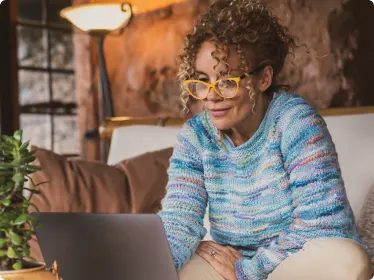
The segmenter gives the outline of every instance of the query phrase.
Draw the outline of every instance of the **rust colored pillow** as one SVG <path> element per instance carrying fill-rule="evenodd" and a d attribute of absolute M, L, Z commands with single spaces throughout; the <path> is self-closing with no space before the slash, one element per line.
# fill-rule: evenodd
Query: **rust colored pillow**
<path fill-rule="evenodd" d="M 122 212 L 130 212 L 130 206 L 128 202 L 129 192 L 126 175 L 120 170 L 114 167 L 98 162 L 79 160 L 68 160 L 62 156 L 50 151 L 42 149 L 37 149 L 35 164 L 40 165 L 43 169 L 32 176 L 34 183 L 47 182 L 38 187 L 42 194 L 33 196 L 32 201 L 38 207 L 41 212 L 107 212 L 111 213 Z"/>
<path fill-rule="evenodd" d="M 173 148 L 169 148 L 151 152 L 140 155 L 117 164 L 116 167 L 121 170 L 127 175 L 130 190 L 131 200 L 131 213 L 157 213 L 161 208 L 161 200 L 166 194 L 166 187 L 168 179 L 167 170 L 169 166 L 169 160 L 173 152 Z"/>
<path fill-rule="evenodd" d="M 114 167 L 101 162 L 78 160 L 69 160 L 51 151 L 37 148 L 35 164 L 40 165 L 42 170 L 32 175 L 33 183 L 48 182 L 38 187 L 41 193 L 32 197 L 31 202 L 36 205 L 41 212 L 77 212 L 100 213 L 154 213 L 158 211 L 161 200 L 165 193 L 165 188 L 167 181 L 167 169 L 169 165 L 169 161 L 173 148 L 147 153 L 121 162 Z M 30 243 L 32 256 L 39 261 L 44 261 L 37 241 L 33 239 Z"/>

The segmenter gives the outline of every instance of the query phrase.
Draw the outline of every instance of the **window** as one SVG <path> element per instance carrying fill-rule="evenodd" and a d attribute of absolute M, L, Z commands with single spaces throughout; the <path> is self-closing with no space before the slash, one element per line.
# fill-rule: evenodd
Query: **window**
<path fill-rule="evenodd" d="M 74 66 L 73 41 L 72 25 L 58 15 L 61 9 L 72 5 L 72 0 L 18 0 L 17 4 L 18 8 L 17 22 L 18 82 L 20 113 L 20 128 L 24 130 L 24 139 L 39 147 L 49 149 L 64 155 L 79 155 L 79 135 L 77 121 Z"/>

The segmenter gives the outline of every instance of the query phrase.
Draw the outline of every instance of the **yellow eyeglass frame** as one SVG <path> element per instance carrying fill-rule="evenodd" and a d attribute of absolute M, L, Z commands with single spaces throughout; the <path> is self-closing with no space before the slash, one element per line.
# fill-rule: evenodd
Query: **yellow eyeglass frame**
<path fill-rule="evenodd" d="M 228 99 L 234 98 L 237 94 L 239 89 L 239 85 L 240 81 L 246 77 L 246 75 L 243 75 L 239 77 L 227 78 L 219 79 L 217 80 L 213 83 L 212 84 L 204 82 L 200 80 L 187 80 L 183 81 L 183 83 L 190 95 L 196 99 L 201 100 L 206 99 L 209 94 L 210 91 L 213 87 L 213 89 L 217 94 L 223 98 Z M 234 81 L 236 84 L 236 91 L 234 95 L 229 97 L 223 96 L 216 87 L 217 83 L 221 82 L 222 81 Z M 207 87 L 207 91 L 206 96 L 202 97 L 198 97 L 191 92 L 188 87 L 189 82 L 190 83 L 200 83 L 206 86 Z"/>

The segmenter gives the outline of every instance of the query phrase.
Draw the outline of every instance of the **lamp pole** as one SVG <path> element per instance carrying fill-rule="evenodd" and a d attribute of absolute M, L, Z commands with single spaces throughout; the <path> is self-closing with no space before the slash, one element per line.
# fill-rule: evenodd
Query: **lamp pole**
<path fill-rule="evenodd" d="M 104 41 L 107 33 L 102 31 L 100 35 L 99 33 L 98 42 L 98 60 L 99 66 L 100 80 L 102 91 L 102 98 L 105 104 L 105 112 L 102 116 L 109 117 L 114 117 L 114 112 L 112 100 L 111 89 L 108 77 L 108 74 L 105 60 L 104 49 Z"/>
<path fill-rule="evenodd" d="M 97 54 L 99 70 L 100 81 L 101 89 L 101 94 L 100 98 L 101 102 L 101 106 L 99 106 L 99 110 L 100 122 L 102 122 L 107 118 L 114 117 L 114 112 L 110 85 L 108 75 L 105 57 L 104 50 L 104 43 L 106 36 L 109 33 L 106 31 L 96 31 L 91 33 L 97 38 Z M 100 159 L 103 160 L 106 158 L 107 152 L 107 142 L 100 140 Z M 96 135 L 98 135 L 100 131 L 96 130 Z"/>
<path fill-rule="evenodd" d="M 106 63 L 104 51 L 104 42 L 106 37 L 109 32 L 105 30 L 97 30 L 88 32 L 90 36 L 97 39 L 97 54 L 99 73 L 99 82 L 101 86 L 99 101 L 99 119 L 102 123 L 106 118 L 110 118 L 114 117 L 114 111 L 112 99 L 111 89 L 109 81 Z M 99 134 L 99 129 L 97 128 L 92 130 L 86 130 L 84 135 L 85 139 L 95 139 Z M 100 140 L 100 149 L 99 147 L 100 155 L 100 159 L 103 160 L 106 158 L 107 152 L 107 145 L 104 141 Z"/>

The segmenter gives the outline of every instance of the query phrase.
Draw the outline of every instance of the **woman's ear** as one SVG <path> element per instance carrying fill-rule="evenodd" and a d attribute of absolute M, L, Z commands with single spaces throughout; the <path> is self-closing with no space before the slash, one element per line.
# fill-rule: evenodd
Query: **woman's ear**
<path fill-rule="evenodd" d="M 265 66 L 262 72 L 259 77 L 258 83 L 258 87 L 261 92 L 265 92 L 270 86 L 272 84 L 273 76 L 273 70 L 272 66 L 268 65 L 266 66 Z"/>

